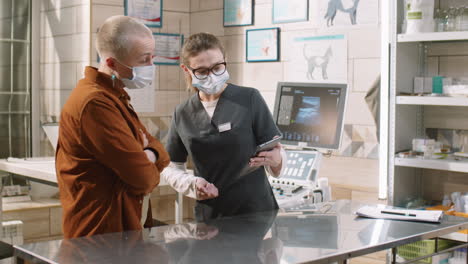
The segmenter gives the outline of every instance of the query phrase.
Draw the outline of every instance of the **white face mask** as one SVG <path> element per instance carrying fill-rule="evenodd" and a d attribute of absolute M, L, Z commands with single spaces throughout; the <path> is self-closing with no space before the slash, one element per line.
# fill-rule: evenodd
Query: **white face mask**
<path fill-rule="evenodd" d="M 139 66 L 130 67 L 120 62 L 119 63 L 130 69 L 132 69 L 132 73 L 133 77 L 131 79 L 125 78 L 121 79 L 127 89 L 141 89 L 146 87 L 147 86 L 151 85 L 154 79 L 155 65 Z"/>
<path fill-rule="evenodd" d="M 202 80 L 197 79 L 196 77 L 192 76 L 192 85 L 196 88 L 205 93 L 211 95 L 218 94 L 223 88 L 229 78 L 229 74 L 228 74 L 227 70 L 221 75 L 217 76 L 212 73 L 210 73 L 208 77 L 206 79 Z"/>

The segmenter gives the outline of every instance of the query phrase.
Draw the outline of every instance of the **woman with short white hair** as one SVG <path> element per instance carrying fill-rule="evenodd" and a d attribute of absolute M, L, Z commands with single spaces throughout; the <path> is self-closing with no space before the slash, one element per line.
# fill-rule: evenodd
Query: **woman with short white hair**
<path fill-rule="evenodd" d="M 84 78 L 80 80 L 63 107 L 60 118 L 58 146 L 56 153 L 56 168 L 61 201 L 63 209 L 63 231 L 65 238 L 93 235 L 103 233 L 136 230 L 153 226 L 148 196 L 160 181 L 160 173 L 169 163 L 169 156 L 162 144 L 148 133 L 130 104 L 130 98 L 123 88 L 136 89 L 150 85 L 154 76 L 154 66 L 152 62 L 155 45 L 151 30 L 141 23 L 132 18 L 124 16 L 113 16 L 106 20 L 97 34 L 96 45 L 101 60 L 99 68 L 86 67 Z"/>

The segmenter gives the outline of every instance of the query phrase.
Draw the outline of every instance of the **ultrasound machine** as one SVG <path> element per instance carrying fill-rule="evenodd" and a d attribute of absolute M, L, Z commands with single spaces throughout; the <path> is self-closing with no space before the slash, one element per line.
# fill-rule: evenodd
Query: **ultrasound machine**
<path fill-rule="evenodd" d="M 274 111 L 274 119 L 283 136 L 281 143 L 285 148 L 288 160 L 280 178 L 268 178 L 280 208 L 284 208 L 306 202 L 310 204 L 331 201 L 331 193 L 327 178 L 319 178 L 319 168 L 323 156 L 322 151 L 330 154 L 332 150 L 337 150 L 340 145 L 340 141 L 343 128 L 343 120 L 346 98 L 346 84 L 303 83 L 279 82 L 277 88 Z"/>

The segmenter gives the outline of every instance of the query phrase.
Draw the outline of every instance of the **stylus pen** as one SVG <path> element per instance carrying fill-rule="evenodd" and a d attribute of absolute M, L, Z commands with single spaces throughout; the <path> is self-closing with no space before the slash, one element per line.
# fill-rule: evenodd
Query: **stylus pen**
<path fill-rule="evenodd" d="M 416 217 L 416 214 L 404 213 L 395 212 L 385 211 L 381 211 L 382 214 L 390 214 L 394 215 L 409 216 Z"/>

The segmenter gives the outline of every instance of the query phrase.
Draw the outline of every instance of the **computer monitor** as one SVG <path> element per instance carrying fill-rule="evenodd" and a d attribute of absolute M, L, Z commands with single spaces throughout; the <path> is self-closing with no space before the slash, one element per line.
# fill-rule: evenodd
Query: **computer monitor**
<path fill-rule="evenodd" d="M 283 135 L 282 143 L 286 145 L 293 145 L 307 148 L 338 149 L 340 145 L 341 138 L 346 97 L 346 84 L 303 83 L 283 82 L 279 82 L 277 88 L 274 115 L 275 122 Z"/>

